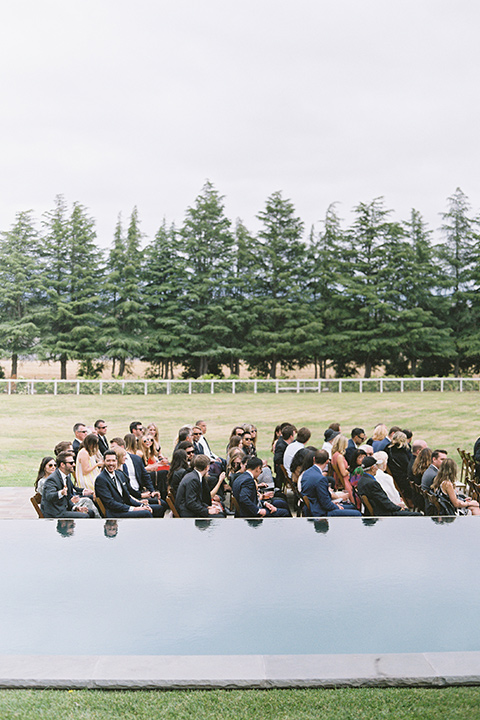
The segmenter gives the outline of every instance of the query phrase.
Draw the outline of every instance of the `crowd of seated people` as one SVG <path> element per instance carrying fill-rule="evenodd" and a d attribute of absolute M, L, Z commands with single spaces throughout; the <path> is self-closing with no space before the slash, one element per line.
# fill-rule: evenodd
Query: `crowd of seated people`
<path fill-rule="evenodd" d="M 204 420 L 179 428 L 170 460 L 162 450 L 157 424 L 132 421 L 125 436 L 107 440 L 108 424 L 98 419 L 92 426 L 77 422 L 73 427 L 74 441 L 61 441 L 54 447 L 54 456 L 48 455 L 41 460 L 35 484 L 44 517 L 97 517 L 118 518 L 170 516 L 200 518 L 233 516 L 243 518 L 290 517 L 294 514 L 317 517 L 359 516 L 363 513 L 378 516 L 401 516 L 427 514 L 480 514 L 478 500 L 458 491 L 456 465 L 445 450 L 429 448 L 423 439 L 414 438 L 410 430 L 378 423 L 369 439 L 363 427 L 353 427 L 349 437 L 343 434 L 339 423 L 332 423 L 324 430 L 323 443 L 314 444 L 310 429 L 285 422 L 275 428 L 271 447 L 272 459 L 259 458 L 257 446 L 257 427 L 249 423 L 235 425 L 229 435 L 225 453 L 216 456 L 206 437 L 207 426 Z"/>

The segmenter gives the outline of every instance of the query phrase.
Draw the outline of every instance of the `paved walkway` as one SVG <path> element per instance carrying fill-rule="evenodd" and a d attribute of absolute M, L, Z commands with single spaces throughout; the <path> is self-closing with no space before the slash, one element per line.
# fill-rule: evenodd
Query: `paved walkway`
<path fill-rule="evenodd" d="M 33 487 L 0 487 L 0 519 L 36 519 L 37 515 L 30 501 L 30 497 L 34 495 Z"/>

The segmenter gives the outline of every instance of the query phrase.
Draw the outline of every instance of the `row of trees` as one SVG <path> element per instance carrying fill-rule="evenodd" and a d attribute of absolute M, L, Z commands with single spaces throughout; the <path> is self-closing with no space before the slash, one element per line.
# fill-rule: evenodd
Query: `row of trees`
<path fill-rule="evenodd" d="M 125 229 L 119 217 L 110 251 L 105 253 L 97 247 L 94 221 L 79 202 L 69 208 L 62 196 L 57 197 L 54 209 L 44 215 L 39 228 L 30 212 L 20 212 L 11 230 L 2 233 L 0 247 L 0 342 L 3 356 L 11 358 L 11 375 L 16 376 L 19 356 L 35 354 L 40 358 L 61 362 L 61 378 L 65 378 L 68 359 L 80 360 L 80 374 L 92 377 L 101 371 L 105 358 L 113 361 L 112 375 L 124 376 L 129 362 L 137 357 L 150 362 L 151 376 L 172 377 L 174 365 L 184 365 L 186 376 L 221 375 L 222 365 L 238 376 L 241 360 L 256 374 L 276 377 L 279 368 L 288 369 L 314 364 L 316 376 L 324 376 L 330 365 L 340 377 L 352 375 L 362 366 L 367 378 L 378 365 L 395 375 L 456 375 L 480 370 L 480 246 L 477 219 L 471 216 L 468 200 L 459 188 L 449 199 L 441 229 L 441 243 L 433 244 L 431 232 L 416 209 L 405 222 L 394 222 L 382 198 L 356 206 L 352 225 L 343 228 L 334 204 L 328 208 L 323 224 L 307 233 L 291 202 L 275 191 L 259 214 L 260 230 L 253 235 L 239 219 L 234 226 L 224 213 L 223 198 L 208 181 L 178 229 L 164 221 L 153 239 L 144 244 L 136 208 Z"/>

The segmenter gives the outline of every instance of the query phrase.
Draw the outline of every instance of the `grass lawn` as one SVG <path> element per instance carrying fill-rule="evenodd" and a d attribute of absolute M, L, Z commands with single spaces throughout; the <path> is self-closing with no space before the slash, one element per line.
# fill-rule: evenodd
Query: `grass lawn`
<path fill-rule="evenodd" d="M 23 720 L 74 720 L 103 720 L 107 718 L 121 718 L 125 720 L 161 719 L 184 720 L 234 720 L 378 720 L 382 718 L 436 720 L 440 718 L 468 720 L 479 718 L 480 688 L 451 688 L 438 689 L 314 689 L 257 691 L 253 690 L 233 691 L 223 690 L 201 691 L 145 691 L 128 692 L 83 690 L 79 691 L 28 691 L 8 690 L 0 691 L 0 717 L 4 720 L 19 718 Z"/>
<path fill-rule="evenodd" d="M 72 427 L 77 420 L 92 425 L 97 418 L 105 419 L 109 425 L 108 438 L 127 433 L 130 420 L 155 421 L 159 427 L 162 446 L 165 453 L 171 455 L 177 430 L 184 424 L 204 418 L 209 426 L 207 436 L 213 450 L 223 456 L 231 428 L 238 422 L 254 422 L 259 430 L 259 455 L 271 459 L 269 450 L 275 424 L 288 420 L 298 427 L 305 425 L 312 430 L 312 444 L 319 446 L 323 443 L 323 430 L 333 421 L 341 422 L 343 433 L 349 436 L 351 429 L 356 426 L 364 427 L 369 436 L 377 422 L 409 428 L 427 441 L 432 448 L 444 448 L 458 461 L 457 447 L 471 450 L 480 432 L 479 393 L 369 393 L 271 394 L 136 396 L 69 396 L 2 396 L 0 406 L 1 427 L 0 440 L 0 486 L 27 486 L 33 484 L 41 457 L 52 453 L 54 445 L 59 441 L 73 438 Z"/>

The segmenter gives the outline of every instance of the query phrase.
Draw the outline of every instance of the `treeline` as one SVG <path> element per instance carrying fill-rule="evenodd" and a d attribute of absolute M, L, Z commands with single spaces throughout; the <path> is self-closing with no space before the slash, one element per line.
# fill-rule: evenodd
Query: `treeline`
<path fill-rule="evenodd" d="M 124 376 L 131 360 L 139 358 L 150 363 L 150 377 L 172 377 L 174 365 L 184 365 L 186 377 L 221 374 L 222 365 L 238 376 L 241 360 L 259 376 L 275 377 L 279 371 L 314 364 L 316 376 L 323 377 L 330 366 L 342 377 L 353 375 L 361 365 L 367 378 L 380 365 L 391 375 L 457 375 L 480 371 L 480 247 L 477 218 L 471 217 L 468 200 L 459 188 L 449 199 L 442 226 L 440 244 L 432 243 L 432 234 L 416 209 L 405 222 L 393 222 L 382 198 L 356 206 L 352 225 L 344 228 L 332 204 L 321 227 L 306 231 L 291 202 L 275 191 L 258 214 L 260 229 L 255 235 L 239 220 L 234 224 L 225 216 L 223 198 L 208 181 L 179 228 L 163 222 L 154 238 L 144 245 L 137 210 L 133 211 L 125 228 L 119 217 L 110 251 L 104 252 L 96 244 L 95 222 L 78 202 L 69 208 L 62 196 L 57 197 L 54 209 L 44 215 L 39 227 L 30 212 L 20 212 L 11 230 L 2 233 L 0 248 L 0 333 L 2 356 L 11 358 L 11 373 L 16 377 L 18 357 L 32 354 L 61 363 L 61 378 L 66 377 L 67 359 L 80 360 L 80 375 L 93 378 L 100 373 L 106 359 L 113 361 L 112 375 Z"/>

